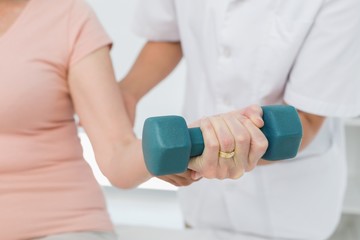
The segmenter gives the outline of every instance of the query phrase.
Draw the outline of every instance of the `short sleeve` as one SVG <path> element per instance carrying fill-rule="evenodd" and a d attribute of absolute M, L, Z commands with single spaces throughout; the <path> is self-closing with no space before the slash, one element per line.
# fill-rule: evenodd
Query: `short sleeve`
<path fill-rule="evenodd" d="M 69 60 L 69 67 L 75 63 L 83 58 L 92 52 L 102 47 L 107 46 L 111 46 L 112 42 L 110 38 L 101 24 L 92 8 L 88 4 L 85 0 L 74 0 L 74 1 L 69 20 L 69 49 L 70 53 Z"/>
<path fill-rule="evenodd" d="M 298 55 L 291 73 L 289 79 L 285 92 L 285 101 L 303 111 L 324 116 L 335 117 L 351 117 L 360 115 L 360 4 L 360 0 L 328 0 L 324 4 Z"/>
<path fill-rule="evenodd" d="M 135 13 L 133 24 L 133 31 L 139 36 L 151 41 L 167 41 L 174 42 L 180 40 L 177 21 L 175 4 L 173 0 L 138 0 L 138 4 Z"/>

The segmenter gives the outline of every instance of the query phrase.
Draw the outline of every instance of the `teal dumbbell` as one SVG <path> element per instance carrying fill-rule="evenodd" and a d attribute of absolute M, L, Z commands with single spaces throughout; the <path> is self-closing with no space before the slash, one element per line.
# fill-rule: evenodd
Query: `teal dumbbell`
<path fill-rule="evenodd" d="M 146 119 L 143 129 L 142 140 L 142 145 L 145 163 L 149 172 L 157 176 L 186 172 L 190 158 L 201 155 L 204 149 L 204 143 L 202 134 L 200 128 L 188 128 L 184 118 L 177 116 L 163 116 L 161 117 L 153 117 Z M 266 137 L 269 143 L 267 150 L 263 157 L 265 160 L 280 160 L 289 159 L 295 157 L 298 151 L 302 137 L 302 125 L 295 107 L 284 105 L 275 105 L 262 107 L 263 113 L 264 127 L 260 129 Z"/>

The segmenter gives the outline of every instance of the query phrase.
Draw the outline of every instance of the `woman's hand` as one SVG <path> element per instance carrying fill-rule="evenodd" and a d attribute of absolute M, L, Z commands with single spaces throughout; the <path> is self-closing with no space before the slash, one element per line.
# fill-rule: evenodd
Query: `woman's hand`
<path fill-rule="evenodd" d="M 163 176 L 159 176 L 158 178 L 171 184 L 178 187 L 185 186 L 187 186 L 201 179 L 199 178 L 195 179 L 195 174 L 197 173 L 192 170 L 188 169 L 186 172 L 179 174 L 167 175 Z"/>
<path fill-rule="evenodd" d="M 227 178 L 234 179 L 240 178 L 245 172 L 250 171 L 255 167 L 260 159 L 264 154 L 268 146 L 268 142 L 265 136 L 260 129 L 264 124 L 262 117 L 262 108 L 257 105 L 253 105 L 244 109 L 214 116 L 205 118 L 193 124 L 193 126 L 199 126 L 203 133 L 205 148 L 203 154 L 190 160 L 189 168 L 197 173 L 193 175 L 194 180 L 200 177 L 223 179 Z"/>

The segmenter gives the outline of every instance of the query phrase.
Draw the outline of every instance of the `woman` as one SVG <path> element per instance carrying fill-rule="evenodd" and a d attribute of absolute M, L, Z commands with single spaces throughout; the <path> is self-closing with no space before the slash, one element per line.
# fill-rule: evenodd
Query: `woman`
<path fill-rule="evenodd" d="M 107 213 L 103 196 L 88 164 L 84 161 L 74 116 L 76 111 L 92 143 L 98 165 L 105 176 L 116 186 L 126 188 L 135 186 L 150 178 L 142 160 L 140 142 L 135 137 L 121 101 L 121 96 L 117 88 L 109 53 L 111 41 L 99 23 L 94 13 L 83 0 L 0 0 L 0 172 L 0 239 L 10 240 L 43 238 L 48 239 L 116 239 L 110 219 Z"/>

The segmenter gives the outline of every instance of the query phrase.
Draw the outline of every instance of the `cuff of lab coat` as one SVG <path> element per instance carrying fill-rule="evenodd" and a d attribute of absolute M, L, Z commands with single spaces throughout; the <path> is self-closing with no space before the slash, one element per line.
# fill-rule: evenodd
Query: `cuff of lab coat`
<path fill-rule="evenodd" d="M 355 117 L 360 116 L 360 107 L 356 103 L 356 101 L 353 102 L 353 104 L 344 104 L 338 103 L 340 104 L 329 103 L 315 98 L 311 98 L 307 96 L 302 95 L 288 88 L 285 94 L 284 99 L 287 104 L 291 105 L 300 110 L 306 112 L 317 115 L 328 117 L 339 117 L 344 118 Z"/>
<path fill-rule="evenodd" d="M 132 25 L 132 31 L 138 36 L 146 39 L 150 41 L 167 42 L 176 42 L 180 41 L 180 37 L 178 33 L 177 29 L 172 29 L 166 28 L 168 29 L 163 29 L 159 26 L 158 25 L 158 29 L 155 29 L 150 26 L 138 23 L 135 20 Z"/>

